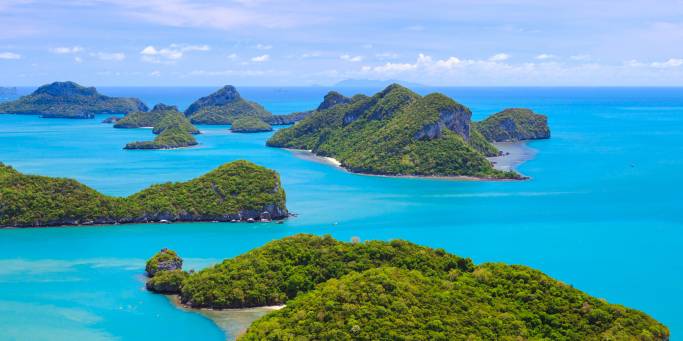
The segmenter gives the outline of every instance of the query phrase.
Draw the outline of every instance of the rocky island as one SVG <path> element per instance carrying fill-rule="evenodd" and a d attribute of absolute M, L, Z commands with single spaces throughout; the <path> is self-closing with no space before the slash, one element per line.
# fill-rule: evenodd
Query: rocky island
<path fill-rule="evenodd" d="M 147 106 L 138 99 L 130 98 L 109 97 L 98 93 L 94 87 L 84 87 L 73 82 L 55 82 L 40 87 L 31 94 L 10 102 L 0 103 L 0 114 L 11 114 L 40 115 L 46 118 L 94 118 L 95 114 L 123 115 L 137 111 L 148 111 Z"/>
<path fill-rule="evenodd" d="M 497 171 L 485 157 L 498 155 L 498 151 L 476 128 L 471 121 L 471 111 L 466 107 L 439 93 L 421 96 L 400 85 L 394 84 L 373 96 L 357 95 L 342 103 L 315 112 L 295 125 L 277 132 L 267 142 L 267 146 L 309 150 L 317 155 L 336 159 L 345 168 L 353 172 L 380 175 L 415 176 L 435 176 L 446 177 L 461 176 L 491 179 L 520 179 L 525 178 L 512 171 Z"/>
<path fill-rule="evenodd" d="M 220 309 L 285 304 L 284 308 L 270 312 L 256 320 L 239 339 L 244 340 L 272 340 L 304 338 L 315 334 L 320 339 L 341 340 L 414 339 L 419 340 L 504 339 L 603 340 L 610 339 L 669 340 L 669 329 L 643 312 L 604 302 L 527 266 L 490 263 L 476 265 L 469 259 L 401 240 L 342 243 L 328 236 L 296 235 L 271 242 L 261 247 L 198 272 L 182 271 L 182 259 L 173 251 L 164 249 L 147 262 L 148 289 L 155 292 L 178 295 L 182 303 L 190 307 Z"/>
<path fill-rule="evenodd" d="M 113 126 L 117 128 L 128 128 L 153 127 L 152 132 L 157 135 L 153 141 L 145 141 L 128 143 L 123 149 L 170 149 L 193 146 L 198 144 L 196 140 L 192 135 L 201 133 L 176 107 L 163 104 L 157 104 L 150 112 L 138 112 L 132 113 L 117 121 Z"/>
<path fill-rule="evenodd" d="M 547 116 L 538 114 L 528 109 L 520 108 L 510 108 L 502 111 L 491 116 L 480 122 L 475 123 L 476 129 L 488 140 L 494 142 L 502 142 L 517 141 L 537 139 L 546 139 L 550 138 L 550 132 L 547 121 Z"/>
<path fill-rule="evenodd" d="M 230 124 L 235 119 L 240 117 L 249 116 L 257 117 L 263 119 L 268 119 L 272 114 L 266 110 L 260 105 L 254 102 L 248 101 L 242 98 L 234 86 L 227 85 L 208 96 L 199 99 L 193 103 L 186 109 L 185 114 L 192 123 L 199 124 L 225 125 Z"/>
<path fill-rule="evenodd" d="M 11 167 L 0 163 L 0 227 L 40 227 L 51 226 L 188 221 L 255 221 L 287 218 L 288 213 L 285 203 L 285 193 L 280 183 L 279 175 L 275 172 L 247 161 L 235 161 L 223 165 L 195 179 L 184 182 L 157 184 L 127 197 L 113 197 L 102 194 L 74 180 L 22 174 Z"/>
<path fill-rule="evenodd" d="M 268 132 L 273 130 L 272 126 L 261 119 L 257 117 L 251 116 L 237 118 L 232 121 L 231 127 L 231 131 L 237 133 L 249 133 L 264 132 Z"/>

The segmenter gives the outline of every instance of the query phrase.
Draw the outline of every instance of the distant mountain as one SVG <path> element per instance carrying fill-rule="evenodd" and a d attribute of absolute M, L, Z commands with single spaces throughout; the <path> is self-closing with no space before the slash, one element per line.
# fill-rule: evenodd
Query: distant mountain
<path fill-rule="evenodd" d="M 148 111 L 147 106 L 137 98 L 127 98 L 109 97 L 98 93 L 94 87 L 85 87 L 73 82 L 55 82 L 40 87 L 31 94 L 10 102 L 0 103 L 0 114 L 16 114 L 39 115 L 48 118 L 92 118 L 97 114 L 126 114 L 137 111 Z"/>
<path fill-rule="evenodd" d="M 385 88 L 390 85 L 395 83 L 399 83 L 407 87 L 415 88 L 426 87 L 430 86 L 422 84 L 395 80 L 380 80 L 358 79 L 348 79 L 339 82 L 333 85 L 333 87 L 339 87 L 368 88 Z"/>

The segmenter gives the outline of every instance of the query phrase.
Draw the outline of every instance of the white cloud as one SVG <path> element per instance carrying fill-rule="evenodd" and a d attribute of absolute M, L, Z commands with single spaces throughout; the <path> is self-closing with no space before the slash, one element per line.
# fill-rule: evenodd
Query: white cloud
<path fill-rule="evenodd" d="M 314 58 L 322 56 L 322 52 L 317 51 L 314 51 L 310 52 L 302 53 L 300 57 L 304 59 L 309 58 Z"/>
<path fill-rule="evenodd" d="M 147 46 L 140 52 L 143 61 L 153 63 L 163 63 L 170 64 L 182 58 L 186 52 L 197 51 L 205 52 L 210 50 L 209 45 L 194 45 L 172 44 L 165 48 L 158 48 L 152 45 Z"/>
<path fill-rule="evenodd" d="M 161 74 L 162 73 L 158 70 L 155 70 L 151 72 L 150 71 L 149 75 L 155 77 L 159 77 Z"/>
<path fill-rule="evenodd" d="M 591 59 L 591 56 L 586 54 L 580 54 L 578 55 L 574 55 L 570 57 L 571 60 L 578 61 L 586 61 Z"/>
<path fill-rule="evenodd" d="M 256 56 L 252 58 L 251 59 L 252 62 L 265 62 L 269 60 L 270 58 L 271 57 L 267 54 L 263 54 L 265 55 Z"/>
<path fill-rule="evenodd" d="M 499 62 L 508 60 L 510 57 L 508 54 L 504 53 L 499 53 L 494 55 L 489 58 L 489 61 L 495 62 Z"/>
<path fill-rule="evenodd" d="M 379 59 L 395 59 L 399 57 L 400 56 L 396 53 L 392 52 L 382 52 L 384 53 L 379 53 L 375 54 L 375 57 Z"/>
<path fill-rule="evenodd" d="M 649 65 L 656 68 L 667 68 L 678 67 L 682 65 L 683 65 L 683 59 L 675 58 L 670 58 L 670 59 L 664 62 L 653 62 Z"/>
<path fill-rule="evenodd" d="M 363 60 L 363 57 L 361 56 L 352 56 L 348 54 L 344 54 L 339 57 L 339 58 L 346 61 L 351 62 L 359 62 Z"/>
<path fill-rule="evenodd" d="M 236 53 L 232 53 L 228 55 L 227 58 L 231 60 L 235 60 L 239 57 L 238 56 Z"/>
<path fill-rule="evenodd" d="M 78 53 L 83 51 L 83 48 L 79 46 L 75 46 L 71 47 L 60 47 L 50 48 L 49 51 L 56 54 L 71 54 Z"/>
<path fill-rule="evenodd" d="M 7 60 L 16 60 L 21 59 L 21 55 L 16 53 L 10 52 L 0 52 L 0 59 Z"/>
<path fill-rule="evenodd" d="M 551 54 L 547 54 L 543 53 L 536 56 L 535 59 L 542 60 L 546 60 L 558 58 L 556 56 Z"/>
<path fill-rule="evenodd" d="M 102 52 L 92 53 L 91 55 L 103 61 L 123 61 L 126 57 L 125 53 L 119 52 L 112 53 Z"/>
<path fill-rule="evenodd" d="M 272 47 L 272 45 L 269 45 L 261 44 L 260 43 L 256 45 L 255 48 L 261 50 L 270 50 Z"/>
<path fill-rule="evenodd" d="M 74 62 L 79 64 L 83 62 L 83 60 L 80 56 L 76 56 L 75 58 L 74 56 Z"/>

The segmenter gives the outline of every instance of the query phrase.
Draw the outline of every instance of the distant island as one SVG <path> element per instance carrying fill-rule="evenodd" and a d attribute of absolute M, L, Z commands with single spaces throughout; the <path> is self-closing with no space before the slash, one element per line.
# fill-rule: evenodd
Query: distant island
<path fill-rule="evenodd" d="M 525 178 L 512 171 L 497 171 L 486 157 L 499 155 L 499 151 L 484 136 L 471 121 L 471 111 L 466 107 L 441 94 L 435 93 L 423 97 L 398 84 L 394 84 L 372 96 L 356 95 L 348 102 L 315 112 L 293 126 L 276 132 L 267 142 L 267 146 L 297 149 L 310 150 L 317 155 L 335 158 L 345 168 L 353 172 L 381 175 L 416 176 L 439 176 L 443 177 L 462 176 L 489 179 L 520 179 Z M 495 122 L 487 122 L 486 126 L 496 126 Z"/>
<path fill-rule="evenodd" d="M 229 124 L 236 118 L 247 116 L 252 116 L 266 120 L 273 115 L 260 105 L 254 102 L 248 101 L 242 98 L 234 86 L 227 85 L 208 96 L 199 99 L 193 103 L 186 109 L 185 114 L 192 123 L 199 124 L 225 125 Z"/>
<path fill-rule="evenodd" d="M 40 115 L 46 118 L 94 118 L 96 114 L 123 115 L 137 111 L 148 111 L 147 106 L 137 98 L 126 98 L 110 97 L 99 94 L 94 87 L 84 87 L 73 82 L 55 82 L 40 87 L 31 94 L 10 102 L 0 103 L 0 114 Z"/>
<path fill-rule="evenodd" d="M 261 119 L 257 117 L 251 116 L 236 118 L 238 119 L 232 120 L 231 129 L 232 132 L 241 133 L 249 133 L 264 132 L 268 132 L 273 130 L 272 126 Z"/>
<path fill-rule="evenodd" d="M 279 176 L 276 172 L 247 161 L 235 161 L 223 165 L 195 179 L 184 182 L 158 184 L 124 198 L 104 195 L 74 180 L 22 174 L 11 167 L 0 163 L 0 227 L 35 227 L 75 225 L 192 221 L 255 221 L 287 218 L 288 213 L 285 203 L 285 192 L 281 185 Z"/>
<path fill-rule="evenodd" d="M 283 305 L 282 309 L 270 312 L 253 322 L 240 340 L 294 339 L 314 335 L 319 339 L 340 340 L 371 340 L 405 338 L 419 340 L 449 340 L 472 339 L 491 340 L 542 339 L 565 340 L 668 340 L 670 335 L 668 328 L 642 312 L 606 302 L 591 296 L 529 267 L 496 263 L 473 264 L 471 259 L 399 240 L 344 243 L 327 236 L 296 235 L 267 243 L 261 247 L 203 270 L 186 272 L 182 270 L 183 259 L 172 250 L 163 249 L 146 263 L 146 272 L 150 278 L 146 286 L 149 291 L 179 296 L 182 303 L 190 307 L 217 309 Z"/>
<path fill-rule="evenodd" d="M 130 128 L 153 127 L 152 132 L 157 135 L 153 141 L 145 141 L 128 143 L 123 149 L 170 149 L 193 146 L 198 144 L 196 140 L 192 135 L 201 133 L 176 107 L 163 104 L 157 104 L 150 112 L 138 112 L 132 113 L 117 121 L 114 125 L 115 128 Z"/>
<path fill-rule="evenodd" d="M 382 80 L 360 79 L 348 79 L 337 82 L 332 87 L 339 88 L 377 88 L 379 89 L 384 88 L 392 84 L 400 83 L 407 87 L 414 88 L 424 88 L 430 86 L 422 84 L 409 82 L 394 80 Z"/>
<path fill-rule="evenodd" d="M 537 114 L 528 109 L 520 108 L 510 108 L 502 111 L 491 116 L 480 122 L 475 123 L 476 129 L 488 140 L 494 142 L 504 142 L 537 139 L 546 139 L 550 138 L 550 131 L 548 125 L 546 116 Z"/>

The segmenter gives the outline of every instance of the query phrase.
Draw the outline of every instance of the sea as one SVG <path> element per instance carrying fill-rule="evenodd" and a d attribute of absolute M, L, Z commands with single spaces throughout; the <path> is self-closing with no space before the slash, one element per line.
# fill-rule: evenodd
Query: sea
<path fill-rule="evenodd" d="M 198 147 L 173 150 L 123 150 L 127 142 L 153 139 L 150 129 L 115 129 L 101 122 L 104 116 L 93 119 L 46 119 L 35 116 L 0 115 L 0 161 L 29 174 L 74 178 L 112 197 L 129 195 L 152 184 L 192 179 L 226 162 L 244 159 L 275 170 L 281 175 L 289 210 L 297 215 L 281 223 L 187 223 L 17 229 L 0 229 L 0 340 L 223 340 L 236 337 L 203 315 L 176 308 L 166 297 L 145 291 L 143 271 L 146 259 L 162 248 L 175 249 L 185 260 L 186 268 L 199 269 L 250 250 L 272 240 L 300 233 L 327 234 L 344 241 L 404 239 L 474 259 L 474 263 L 495 262 L 527 265 L 606 301 L 641 310 L 670 327 L 673 341 L 683 334 L 683 108 L 683 88 L 534 88 L 415 88 L 418 93 L 442 92 L 470 108 L 476 121 L 505 108 L 525 107 L 548 116 L 552 139 L 528 142 L 534 157 L 515 167 L 530 180 L 503 182 L 381 177 L 353 174 L 323 162 L 316 162 L 287 150 L 265 147 L 265 142 L 273 133 L 233 134 L 227 126 L 199 126 Z M 329 87 L 241 87 L 241 96 L 260 103 L 273 113 L 282 114 L 316 108 Z M 98 87 L 105 95 L 139 97 L 150 106 L 160 102 L 184 108 L 196 99 L 217 90 L 213 87 Z M 371 94 L 381 89 L 338 88 L 344 95 Z M 32 92 L 33 88 L 19 88 L 16 96 Z"/>

